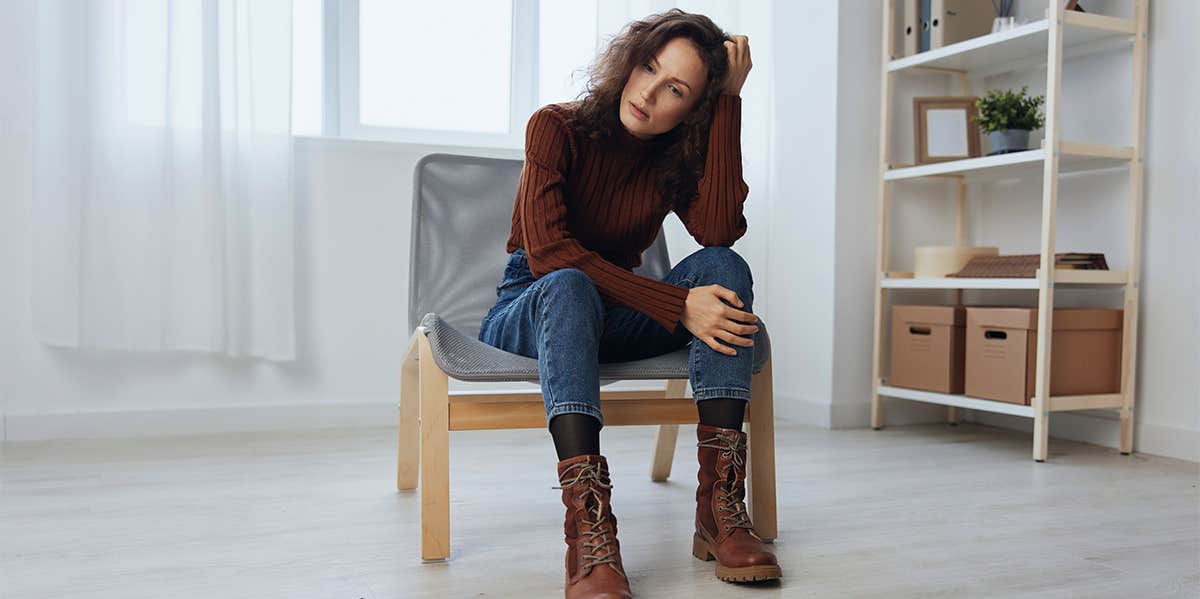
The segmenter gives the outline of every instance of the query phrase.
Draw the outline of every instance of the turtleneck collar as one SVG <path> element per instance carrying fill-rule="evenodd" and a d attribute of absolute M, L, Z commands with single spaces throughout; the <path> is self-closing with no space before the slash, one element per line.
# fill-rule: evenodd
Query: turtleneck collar
<path fill-rule="evenodd" d="M 663 144 L 664 135 L 658 135 L 647 140 L 643 140 L 638 138 L 628 131 L 624 125 L 618 121 L 612 136 L 613 145 L 619 149 L 630 152 L 641 153 L 655 150 L 661 148 Z"/>

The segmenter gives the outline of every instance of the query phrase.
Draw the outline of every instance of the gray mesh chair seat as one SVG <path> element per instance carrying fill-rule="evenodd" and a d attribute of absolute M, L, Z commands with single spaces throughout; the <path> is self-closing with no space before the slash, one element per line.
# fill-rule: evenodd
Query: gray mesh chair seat
<path fill-rule="evenodd" d="M 496 289 L 502 279 L 508 259 L 506 243 L 511 227 L 511 212 L 523 164 L 521 160 L 435 154 L 422 158 L 415 168 L 409 282 L 408 330 L 412 333 L 402 361 L 398 430 L 397 489 L 421 488 L 421 558 L 442 561 L 450 556 L 449 431 L 545 427 L 545 411 L 540 393 L 449 393 L 449 378 L 473 382 L 538 382 L 537 360 L 498 349 L 478 340 L 482 319 L 497 300 Z M 625 380 L 667 379 L 666 389 L 600 391 L 606 424 L 658 425 L 649 474 L 654 481 L 669 477 L 679 425 L 696 423 L 697 410 L 686 394 L 689 347 L 666 354 L 642 360 L 600 365 L 601 384 Z M 776 538 L 773 399 L 769 336 L 762 321 L 755 337 L 754 374 L 746 417 L 749 428 L 750 509 L 758 535 L 767 541 Z M 662 281 L 671 268 L 662 230 L 633 272 Z"/>
<path fill-rule="evenodd" d="M 435 313 L 429 313 L 420 321 L 420 326 L 426 333 L 433 348 L 433 357 L 438 366 L 450 376 L 458 380 L 484 382 L 521 381 L 538 382 L 537 360 L 501 350 L 462 333 Z M 635 361 L 601 364 L 600 373 L 602 384 L 623 380 L 667 379 L 688 378 L 689 347 L 685 347 L 670 353 Z M 760 321 L 760 330 L 755 336 L 755 373 L 760 372 L 770 355 L 770 344 L 765 325 Z"/>

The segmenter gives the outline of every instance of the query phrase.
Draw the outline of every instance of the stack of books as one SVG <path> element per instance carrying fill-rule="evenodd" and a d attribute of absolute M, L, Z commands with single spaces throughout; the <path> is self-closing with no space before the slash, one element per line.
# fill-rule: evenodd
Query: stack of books
<path fill-rule="evenodd" d="M 949 277 L 964 278 L 1034 278 L 1040 265 L 1040 254 L 1027 254 L 1025 255 L 977 256 L 971 259 L 959 272 L 948 275 Z M 1107 270 L 1108 266 L 1103 253 L 1063 253 L 1055 255 L 1055 268 L 1060 269 Z"/>

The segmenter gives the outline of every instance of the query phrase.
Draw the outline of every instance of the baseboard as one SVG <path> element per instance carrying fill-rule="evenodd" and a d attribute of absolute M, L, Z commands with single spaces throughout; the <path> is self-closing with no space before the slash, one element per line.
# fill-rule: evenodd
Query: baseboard
<path fill-rule="evenodd" d="M 7 441 L 33 441 L 58 439 L 146 437 L 239 432 L 394 426 L 397 403 L 391 399 L 333 403 L 269 404 L 233 406 L 32 413 L 0 413 L 0 439 Z M 869 426 L 870 403 L 864 402 L 829 404 L 819 400 L 775 391 L 775 418 L 789 423 L 828 429 L 856 428 Z M 1200 462 L 1200 431 L 1150 423 L 1137 423 L 1134 438 L 1134 452 Z M 1051 418 L 1051 436 L 1116 449 L 1119 445 L 1119 424 L 1114 413 L 1054 413 Z M 886 425 L 901 425 L 944 421 L 945 407 L 913 402 L 887 401 Z M 1032 434 L 1032 420 L 1000 414 L 965 410 L 962 420 Z"/>
<path fill-rule="evenodd" d="M 1138 422 L 1135 418 L 1133 452 L 1196 462 L 1200 462 L 1200 431 L 1153 423 Z M 1115 412 L 1092 413 L 1084 411 L 1075 413 L 1052 413 L 1050 423 L 1050 436 L 1119 450 L 1119 418 Z M 978 411 L 970 411 L 963 420 L 1032 434 L 1033 426 L 1032 419 Z"/>
<path fill-rule="evenodd" d="M 1119 449 L 1119 417 L 1115 411 L 1096 411 L 1052 413 L 1050 424 L 1050 437 L 1092 444 L 1113 449 Z M 1134 452 L 1195 462 L 1200 462 L 1200 431 L 1152 423 L 1135 422 L 1134 441 Z M 885 426 L 945 422 L 946 414 L 945 406 L 885 398 Z M 1033 419 L 975 410 L 960 410 L 962 421 L 1022 432 L 1032 435 Z M 856 428 L 869 426 L 870 402 L 834 404 L 831 417 L 833 428 Z"/>
<path fill-rule="evenodd" d="M 946 421 L 946 407 L 926 403 L 895 400 L 884 398 L 886 424 L 899 426 L 904 425 Z M 831 429 L 844 429 L 870 427 L 870 402 L 858 402 L 843 402 L 832 404 L 830 412 Z"/>
<path fill-rule="evenodd" d="M 25 413 L 13 412 L 0 414 L 0 441 L 35 441 L 61 439 L 127 438 L 265 431 L 394 426 L 397 415 L 396 400 L 365 400 L 353 402 L 272 404 L 167 408 Z M 829 406 L 825 403 L 775 393 L 776 420 L 802 425 L 829 428 Z"/>
<path fill-rule="evenodd" d="M 125 438 L 263 431 L 391 426 L 395 424 L 398 406 L 396 400 L 329 403 L 275 404 L 191 407 L 163 409 L 139 409 L 34 413 L 7 413 L 3 415 L 5 441 L 35 441 L 56 439 Z"/>
<path fill-rule="evenodd" d="M 777 387 L 773 393 L 774 414 L 777 420 L 781 420 L 794 424 L 817 427 L 826 429 L 830 428 L 830 406 L 828 402 L 791 393 L 781 393 Z"/>

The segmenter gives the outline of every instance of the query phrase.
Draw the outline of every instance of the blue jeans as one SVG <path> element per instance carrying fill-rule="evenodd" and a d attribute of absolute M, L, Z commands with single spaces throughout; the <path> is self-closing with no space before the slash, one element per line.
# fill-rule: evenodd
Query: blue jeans
<path fill-rule="evenodd" d="M 530 271 L 524 249 L 518 249 L 510 255 L 501 282 L 497 287 L 498 300 L 483 319 L 478 340 L 509 352 L 536 359 L 548 422 L 561 413 L 581 413 L 593 416 L 604 425 L 600 405 L 599 364 L 642 359 L 672 352 L 690 344 L 689 376 L 695 402 L 716 398 L 749 399 L 755 347 L 729 346 L 736 350 L 736 356 L 718 353 L 681 325 L 674 334 L 646 315 L 622 306 L 606 305 L 591 279 L 581 270 L 570 268 L 557 270 L 535 279 Z M 752 272 L 742 257 L 728 247 L 704 247 L 680 261 L 663 281 L 688 288 L 716 284 L 735 291 L 744 304 L 741 310 L 753 312 Z"/>

